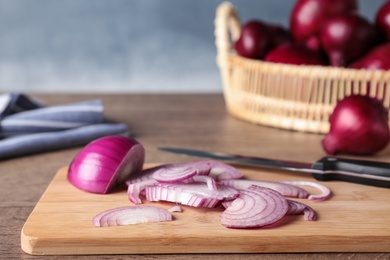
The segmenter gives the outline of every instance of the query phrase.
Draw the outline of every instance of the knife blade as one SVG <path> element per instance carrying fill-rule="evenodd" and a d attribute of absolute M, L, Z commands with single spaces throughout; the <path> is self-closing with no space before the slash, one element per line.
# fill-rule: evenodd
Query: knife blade
<path fill-rule="evenodd" d="M 191 149 L 167 147 L 159 147 L 160 150 L 173 153 L 207 158 L 217 160 L 231 162 L 248 165 L 253 165 L 274 168 L 309 173 L 316 179 L 322 181 L 338 180 L 367 185 L 386 188 L 390 188 L 390 163 L 384 162 L 351 159 L 326 156 L 315 162 L 316 163 L 299 162 L 284 160 L 276 160 L 267 158 L 230 154 Z"/>

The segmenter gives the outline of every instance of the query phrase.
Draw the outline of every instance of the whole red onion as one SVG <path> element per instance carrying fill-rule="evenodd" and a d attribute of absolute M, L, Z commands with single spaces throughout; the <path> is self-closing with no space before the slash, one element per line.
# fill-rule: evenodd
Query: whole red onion
<path fill-rule="evenodd" d="M 380 100 L 369 96 L 357 95 L 350 95 L 338 102 L 330 118 L 330 131 L 322 141 L 322 145 L 325 151 L 329 154 L 345 153 L 359 155 L 368 155 L 373 154 L 383 149 L 388 145 L 390 138 L 390 133 L 388 121 L 388 111 Z"/>
<path fill-rule="evenodd" d="M 381 36 L 382 40 L 386 41 L 390 41 L 390 1 L 386 1 L 378 10 L 376 14 L 375 21 L 376 26 L 378 29 Z"/>
<path fill-rule="evenodd" d="M 308 48 L 316 50 L 320 49 L 319 31 L 325 21 L 331 17 L 356 11 L 358 8 L 357 0 L 298 0 L 293 9 L 290 18 L 290 30 L 295 40 L 300 43 L 305 44 Z"/>
<path fill-rule="evenodd" d="M 349 14 L 347 15 L 343 15 L 331 18 L 326 21 L 321 29 L 320 34 L 321 43 L 330 60 L 331 65 L 336 66 L 345 66 L 349 63 L 365 54 L 373 45 L 376 39 L 375 27 L 367 20 L 361 16 L 356 14 Z"/>
<path fill-rule="evenodd" d="M 235 42 L 234 46 L 238 54 L 241 56 L 254 59 L 262 59 L 267 51 L 268 51 L 272 43 L 271 35 L 266 25 L 262 22 L 258 20 L 249 20 L 243 27 L 239 39 Z"/>
<path fill-rule="evenodd" d="M 264 59 L 264 60 L 269 62 L 289 64 L 300 65 L 327 65 L 326 61 L 323 56 L 318 53 L 307 48 L 301 45 L 293 44 L 283 44 L 276 47 L 269 52 Z"/>
<path fill-rule="evenodd" d="M 357 60 L 348 67 L 352 68 L 357 69 L 380 70 L 389 70 L 390 68 L 390 42 L 378 46 L 371 50 L 366 54 L 364 56 Z"/>
<path fill-rule="evenodd" d="M 266 25 L 271 35 L 271 47 L 269 48 L 273 48 L 282 44 L 288 43 L 292 42 L 291 34 L 290 33 L 286 28 L 281 25 L 278 24 L 266 23 Z"/>

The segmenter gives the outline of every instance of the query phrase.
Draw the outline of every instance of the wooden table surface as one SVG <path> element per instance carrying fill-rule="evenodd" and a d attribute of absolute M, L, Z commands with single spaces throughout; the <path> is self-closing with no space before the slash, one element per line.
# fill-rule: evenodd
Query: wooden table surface
<path fill-rule="evenodd" d="M 96 95 L 84 94 L 79 95 L 63 94 L 29 94 L 39 98 L 48 105 L 63 104 L 73 102 L 98 98 L 103 100 L 105 111 L 105 117 L 110 120 L 126 123 L 134 137 L 144 145 L 146 150 L 146 162 L 153 163 L 181 162 L 188 160 L 188 157 L 159 151 L 156 147 L 163 146 L 169 146 L 211 150 L 285 159 L 305 161 L 313 161 L 325 155 L 320 145 L 322 135 L 295 132 L 254 125 L 238 120 L 228 115 L 225 110 L 223 96 L 219 94 L 107 94 Z M 27 218 L 59 168 L 68 164 L 81 147 L 68 149 L 21 157 L 0 161 L 0 258 L 9 259 L 44 259 L 48 257 L 32 256 L 25 253 L 20 249 L 20 232 Z M 77 259 L 213 259 L 219 256 L 228 259 L 268 259 L 390 259 L 390 253 L 349 253 L 266 254 L 235 254 L 213 255 L 203 254 L 189 255 L 185 254 L 177 255 L 111 255 L 77 256 Z M 375 160 L 390 161 L 390 147 L 373 157 L 366 157 Z M 50 256 L 51 259 L 73 259 L 75 256 Z"/>

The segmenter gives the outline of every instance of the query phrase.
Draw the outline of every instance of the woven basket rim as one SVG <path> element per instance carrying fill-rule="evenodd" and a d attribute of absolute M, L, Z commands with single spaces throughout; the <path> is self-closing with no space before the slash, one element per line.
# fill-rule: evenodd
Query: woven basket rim
<path fill-rule="evenodd" d="M 267 67 L 270 72 L 275 71 L 278 73 L 282 72 L 287 74 L 299 76 L 305 76 L 307 77 L 311 75 L 314 77 L 323 77 L 341 79 L 356 79 L 356 78 L 369 80 L 382 79 L 390 79 L 390 71 L 386 70 L 378 70 L 358 69 L 342 67 L 336 67 L 320 65 L 299 65 L 289 64 L 270 62 L 266 61 L 247 58 L 239 55 L 232 50 L 228 55 L 229 62 L 235 62 L 239 63 L 245 67 Z"/>

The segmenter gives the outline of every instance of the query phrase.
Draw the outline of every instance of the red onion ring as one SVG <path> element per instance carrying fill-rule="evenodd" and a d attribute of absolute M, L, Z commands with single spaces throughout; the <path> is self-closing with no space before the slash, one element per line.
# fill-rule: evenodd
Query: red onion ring
<path fill-rule="evenodd" d="M 249 188 L 251 185 L 255 185 L 263 187 L 272 189 L 277 191 L 283 195 L 288 197 L 303 198 L 308 198 L 310 194 L 305 190 L 301 188 L 291 184 L 273 181 L 254 180 L 240 179 L 234 179 L 230 180 L 224 180 L 217 182 L 220 184 L 226 185 L 237 189 L 242 190 Z"/>
<path fill-rule="evenodd" d="M 288 209 L 288 201 L 278 192 L 268 188 L 252 185 L 248 189 L 241 191 L 240 196 L 232 202 L 230 206 L 221 214 L 221 224 L 226 227 L 231 228 L 250 228 L 266 226 L 275 222 L 282 218 L 286 213 Z"/>
<path fill-rule="evenodd" d="M 284 183 L 299 186 L 308 186 L 316 188 L 320 190 L 322 194 L 314 195 L 313 194 L 308 197 L 309 200 L 321 201 L 329 199 L 331 195 L 331 192 L 329 188 L 321 184 L 315 182 L 309 181 L 281 181 Z"/>

